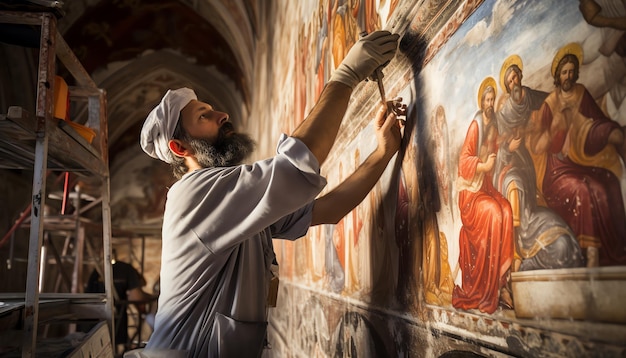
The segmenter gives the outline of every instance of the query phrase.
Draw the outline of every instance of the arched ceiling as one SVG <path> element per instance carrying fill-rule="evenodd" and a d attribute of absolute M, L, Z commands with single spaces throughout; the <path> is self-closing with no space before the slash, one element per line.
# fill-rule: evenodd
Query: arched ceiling
<path fill-rule="evenodd" d="M 189 7 L 177 1 L 164 1 L 148 6 L 140 2 L 135 6 L 123 6 L 123 2 L 112 0 L 103 0 L 83 13 L 63 35 L 87 71 L 91 73 L 111 63 L 135 59 L 147 50 L 155 50 L 170 49 L 179 50 L 183 56 L 193 58 L 199 66 L 216 66 L 218 71 L 229 74 L 241 89 L 241 72 L 234 58 L 233 51 L 218 31 L 207 21 Z"/>
<path fill-rule="evenodd" d="M 128 104 L 154 106 L 166 87 L 189 86 L 202 93 L 205 88 L 212 98 L 202 98 L 221 105 L 235 114 L 241 114 L 241 110 L 236 105 L 249 103 L 249 90 L 244 79 L 249 75 L 254 44 L 252 29 L 255 18 L 248 18 L 256 12 L 251 2 L 231 1 L 209 1 L 191 4 L 175 0 L 155 1 L 127 0 L 100 0 L 81 7 L 68 4 L 66 15 L 59 20 L 59 30 L 85 68 L 94 78 L 99 86 L 107 90 L 110 125 L 109 130 L 112 148 L 120 135 L 118 131 L 126 132 L 137 119 L 125 109 Z M 136 108 L 135 114 L 145 118 L 145 108 Z M 223 3 L 228 5 L 225 18 L 216 15 L 225 11 Z M 117 152 L 113 150 L 110 158 L 114 161 Z M 235 21 L 238 26 L 227 26 Z M 215 87 L 221 87 L 221 91 L 214 91 Z M 126 117 L 117 116 L 118 111 Z M 200 13 L 213 14 L 207 17 Z"/>
<path fill-rule="evenodd" d="M 114 226 L 141 231 L 152 232 L 160 221 L 166 189 L 173 181 L 168 166 L 143 154 L 138 144 L 141 127 L 147 114 L 159 101 L 167 89 L 186 86 L 195 89 L 198 97 L 229 113 L 235 124 L 244 127 L 252 100 L 251 85 L 254 79 L 253 64 L 258 29 L 263 22 L 264 2 L 253 0 L 151 0 L 88 0 L 84 1 L 67 1 L 63 8 L 64 16 L 59 19 L 58 28 L 68 44 L 99 87 L 106 90 L 109 127 L 109 149 L 111 180 L 111 201 Z"/>

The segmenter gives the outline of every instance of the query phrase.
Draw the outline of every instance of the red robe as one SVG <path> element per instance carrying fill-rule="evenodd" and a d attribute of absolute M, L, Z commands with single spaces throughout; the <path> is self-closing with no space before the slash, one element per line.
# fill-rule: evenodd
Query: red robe
<path fill-rule="evenodd" d="M 626 217 L 619 180 L 615 173 L 619 168 L 619 160 L 616 154 L 609 155 L 608 135 L 620 125 L 606 117 L 584 86 L 577 84 L 573 91 L 574 95 L 568 104 L 558 98 L 557 92 L 553 92 L 546 100 L 542 112 L 542 127 L 546 129 L 551 127 L 555 113 L 564 113 L 568 107 L 575 107 L 570 112 L 575 114 L 568 129 L 554 134 L 547 156 L 542 188 L 547 205 L 558 213 L 572 228 L 583 248 L 591 246 L 599 247 L 600 254 L 599 259 L 601 266 L 626 264 Z M 616 164 L 618 169 L 612 169 Z"/>
<path fill-rule="evenodd" d="M 492 185 L 491 173 L 484 176 L 479 190 L 463 189 L 459 195 L 459 206 L 463 225 L 460 231 L 459 240 L 460 249 L 459 264 L 462 271 L 462 286 L 455 286 L 452 299 L 453 306 L 462 309 L 478 309 L 483 312 L 492 313 L 498 308 L 500 288 L 506 283 L 506 274 L 512 263 L 514 250 L 512 210 L 508 201 Z M 487 146 L 490 153 L 496 153 L 496 137 L 490 140 L 484 139 L 477 120 L 473 120 L 469 128 L 461 151 L 458 172 L 460 181 L 469 182 L 475 181 L 477 165 L 481 162 L 479 155 L 481 146 Z"/>

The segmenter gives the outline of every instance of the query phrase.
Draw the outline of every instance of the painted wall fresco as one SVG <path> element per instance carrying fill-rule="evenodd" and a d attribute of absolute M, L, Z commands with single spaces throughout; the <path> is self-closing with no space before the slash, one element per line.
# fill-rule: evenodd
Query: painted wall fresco
<path fill-rule="evenodd" d="M 485 1 L 457 31 L 420 74 L 420 82 L 428 85 L 420 100 L 426 112 L 447 119 L 446 145 L 430 154 L 438 164 L 436 177 L 448 176 L 438 186 L 440 203 L 447 213 L 438 214 L 439 238 L 446 238 L 449 253 L 447 260 L 455 286 L 452 293 L 452 306 L 461 309 L 475 309 L 492 314 L 498 307 L 513 308 L 509 287 L 510 271 L 624 265 L 626 229 L 624 211 L 623 128 L 626 123 L 623 106 L 626 71 L 623 51 L 624 31 L 594 27 L 585 21 L 577 4 L 544 2 Z M 625 9 L 619 1 L 610 3 L 617 8 Z M 426 289 L 427 297 L 438 289 Z M 602 135 L 593 128 L 605 127 Z"/>
<path fill-rule="evenodd" d="M 385 28 L 403 32 L 400 55 L 385 70 L 388 95 L 401 97 L 410 105 L 404 146 L 365 201 L 336 225 L 312 227 L 306 238 L 293 242 L 274 241 L 283 276 L 287 282 L 279 298 L 287 300 L 288 309 L 275 311 L 271 322 L 278 354 L 288 351 L 295 356 L 377 356 L 394 355 L 439 356 L 456 349 L 497 356 L 492 349 L 517 356 L 534 356 L 548 353 L 620 356 L 626 331 L 623 321 L 607 326 L 586 315 L 587 322 L 566 312 L 566 330 L 554 329 L 549 322 L 563 316 L 542 316 L 546 324 L 523 318 L 515 306 L 523 300 L 512 291 L 512 277 L 519 272 L 573 272 L 596 275 L 608 266 L 619 278 L 616 284 L 623 288 L 626 239 L 626 177 L 624 170 L 626 112 L 625 5 L 622 0 L 589 2 L 485 0 L 454 2 L 437 1 L 407 2 L 332 0 L 300 3 L 281 10 L 279 24 L 291 22 L 299 31 L 290 35 L 292 57 L 280 57 L 294 75 L 281 75 L 273 81 L 285 84 L 280 94 L 293 99 L 293 105 L 274 97 L 280 109 L 275 111 L 284 131 L 292 130 L 304 119 L 332 71 L 362 30 Z M 361 163 L 374 147 L 370 123 L 378 96 L 374 84 L 366 82 L 357 87 L 337 144 L 322 170 L 330 190 Z M 585 21 L 596 4 L 611 27 L 601 27 Z M 440 331 L 467 340 L 466 344 L 432 337 Z M 619 301 L 610 301 L 607 309 L 621 312 Z M 590 343 L 581 331 L 604 343 Z M 593 298 L 604 293 L 582 288 Z M 296 329 L 307 332 L 307 339 L 292 333 Z M 568 297 L 567 289 L 550 298 Z M 558 65 L 563 57 L 574 62 Z M 556 87 L 554 74 L 563 81 Z M 285 16 L 294 11 L 302 17 Z"/>

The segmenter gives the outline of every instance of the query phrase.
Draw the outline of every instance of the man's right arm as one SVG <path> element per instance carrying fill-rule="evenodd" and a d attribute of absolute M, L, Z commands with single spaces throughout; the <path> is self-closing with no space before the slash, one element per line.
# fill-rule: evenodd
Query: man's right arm
<path fill-rule="evenodd" d="M 385 65 L 394 57 L 397 47 L 399 35 L 384 31 L 376 31 L 360 39 L 350 50 L 342 62 L 333 73 L 328 83 L 321 94 L 320 99 L 306 119 L 296 129 L 291 136 L 300 139 L 309 149 L 317 159 L 320 165 L 324 162 L 335 140 L 349 101 L 353 88 L 360 82 L 369 76 L 378 68 Z"/>
<path fill-rule="evenodd" d="M 406 115 L 406 105 L 398 104 L 396 109 L 387 114 L 388 104 L 382 104 L 377 114 L 375 125 L 378 144 L 377 148 L 353 173 L 330 192 L 315 200 L 312 215 L 311 225 L 328 224 L 335 224 L 357 206 L 366 196 L 378 181 L 391 159 L 399 149 L 402 138 L 401 125 L 397 118 L 396 113 L 402 116 Z"/>
<path fill-rule="evenodd" d="M 340 82 L 332 81 L 327 84 L 322 93 L 319 100 L 305 120 L 297 127 L 291 136 L 301 140 L 309 149 L 317 159 L 320 165 L 324 162 L 335 141 L 342 120 L 347 108 L 348 102 L 352 92 L 352 88 Z"/>

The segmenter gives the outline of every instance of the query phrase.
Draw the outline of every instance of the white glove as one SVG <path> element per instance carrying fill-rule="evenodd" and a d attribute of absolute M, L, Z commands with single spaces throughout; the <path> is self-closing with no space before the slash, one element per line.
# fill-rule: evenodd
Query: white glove
<path fill-rule="evenodd" d="M 337 81 L 345 84 L 352 88 L 369 76 L 378 68 L 386 66 L 396 53 L 399 36 L 398 34 L 393 34 L 388 31 L 375 31 L 359 39 L 351 48 L 341 63 L 331 76 L 330 81 Z"/>

